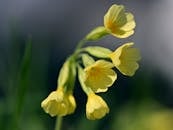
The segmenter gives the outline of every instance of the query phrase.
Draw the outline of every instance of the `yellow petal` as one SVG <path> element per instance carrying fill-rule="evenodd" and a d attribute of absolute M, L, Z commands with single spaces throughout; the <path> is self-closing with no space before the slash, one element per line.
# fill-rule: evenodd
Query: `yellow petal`
<path fill-rule="evenodd" d="M 113 68 L 114 66 L 112 63 L 104 60 L 98 60 L 95 64 L 95 66 L 100 66 L 102 68 Z"/>
<path fill-rule="evenodd" d="M 73 95 L 69 94 L 63 92 L 61 88 L 56 91 L 54 91 L 41 103 L 41 107 L 45 110 L 44 111 L 52 116 L 58 116 L 56 115 L 63 116 L 73 113 L 76 107 L 75 99 L 74 99 Z"/>
<path fill-rule="evenodd" d="M 134 30 L 129 31 L 117 30 L 116 33 L 112 33 L 113 36 L 120 38 L 126 38 L 134 34 Z"/>
<path fill-rule="evenodd" d="M 130 31 L 134 29 L 136 25 L 136 23 L 135 23 L 133 14 L 129 13 L 126 13 L 127 23 L 120 28 L 120 30 L 126 31 Z"/>
<path fill-rule="evenodd" d="M 113 28 L 116 26 L 121 26 L 125 24 L 126 22 L 126 17 L 124 11 L 124 6 L 122 5 L 114 5 L 116 4 L 112 5 L 104 17 L 104 25 L 105 27 L 110 29 L 110 31 L 112 27 Z"/>
<path fill-rule="evenodd" d="M 51 92 L 49 96 L 44 100 L 42 101 L 41 106 L 45 111 L 47 113 L 48 113 L 52 116 L 53 116 L 57 115 L 58 111 L 57 111 L 59 106 L 58 105 L 59 100 L 60 102 L 63 100 L 59 98 L 63 97 L 61 95 L 58 99 L 57 94 L 58 94 L 57 91 L 52 91 L 54 92 Z"/>
<path fill-rule="evenodd" d="M 121 38 L 126 38 L 132 35 L 133 35 L 135 26 L 136 26 L 133 15 L 130 13 L 125 13 L 124 6 L 120 5 L 112 5 L 104 17 L 104 25 L 108 32 L 109 33 L 116 37 Z"/>
<path fill-rule="evenodd" d="M 123 63 L 118 67 L 117 67 L 122 74 L 130 76 L 133 76 L 138 68 L 139 68 L 139 65 L 135 62 L 128 62 L 128 64 L 123 64 Z"/>
<path fill-rule="evenodd" d="M 111 69 L 113 66 L 113 64 L 109 62 L 102 60 L 98 60 L 100 61 L 95 62 L 93 65 L 89 66 L 85 69 L 86 75 L 85 84 L 93 90 L 93 91 L 98 92 L 103 92 L 107 91 L 107 88 L 111 86 L 112 86 L 112 85 L 117 78 L 117 76 L 115 72 Z"/>
<path fill-rule="evenodd" d="M 73 95 L 70 94 L 68 97 L 69 103 L 69 107 L 68 114 L 70 114 L 74 112 L 76 107 L 75 97 L 74 99 Z"/>
<path fill-rule="evenodd" d="M 139 61 L 141 58 L 139 49 L 135 48 L 126 48 L 129 50 L 125 52 L 127 53 L 123 54 L 128 56 L 124 56 L 125 59 L 129 61 Z"/>
<path fill-rule="evenodd" d="M 127 43 L 121 46 L 117 49 L 111 54 L 110 53 L 110 57 L 112 61 L 115 66 L 122 74 L 130 76 L 133 76 L 138 68 L 139 68 L 139 66 L 137 62 L 138 61 L 139 61 L 141 57 L 140 56 L 139 50 L 136 48 L 132 48 L 132 47 L 134 43 Z"/>
<path fill-rule="evenodd" d="M 98 76 L 93 76 L 89 75 L 91 76 L 87 78 L 89 79 L 85 81 L 87 82 L 85 82 L 87 86 L 90 86 L 92 90 L 96 92 L 96 93 L 100 92 L 104 92 L 106 91 L 108 87 L 112 86 L 112 85 L 117 78 L 117 76 L 115 72 L 113 70 L 109 69 L 108 70 L 106 69 L 102 69 L 104 70 L 100 70 L 99 72 L 100 73 L 96 75 Z"/>
<path fill-rule="evenodd" d="M 86 105 L 86 114 L 88 119 L 93 120 L 103 118 L 108 112 L 109 114 L 109 108 L 104 100 L 99 96 L 94 94 L 95 93 L 90 93 L 88 96 L 87 104 Z"/>

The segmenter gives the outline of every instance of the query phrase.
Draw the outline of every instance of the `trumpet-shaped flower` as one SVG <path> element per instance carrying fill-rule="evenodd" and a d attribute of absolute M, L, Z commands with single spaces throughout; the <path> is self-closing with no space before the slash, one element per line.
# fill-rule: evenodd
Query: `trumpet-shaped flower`
<path fill-rule="evenodd" d="M 110 57 L 113 63 L 118 70 L 123 74 L 128 76 L 132 76 L 134 75 L 136 70 L 137 70 L 139 66 L 137 62 L 138 61 L 139 61 L 141 57 L 140 56 L 139 50 L 137 48 L 133 48 L 134 43 L 127 43 L 121 46 L 112 53 L 111 52 Z"/>
<path fill-rule="evenodd" d="M 43 101 L 42 101 L 41 105 L 45 112 L 51 115 L 51 116 L 55 116 L 60 115 L 58 116 L 63 116 L 73 113 L 76 107 L 76 103 L 74 98 L 72 94 L 68 93 L 64 93 L 62 88 L 59 89 L 50 93 L 50 95 Z"/>
<path fill-rule="evenodd" d="M 95 93 L 90 93 L 88 96 L 87 104 L 86 105 L 86 115 L 88 119 L 92 120 L 99 119 L 103 117 L 108 113 L 109 113 L 109 108 L 104 100 L 99 96 L 94 94 Z"/>
<path fill-rule="evenodd" d="M 113 65 L 113 64 L 104 60 L 99 60 L 97 61 L 93 64 L 85 68 L 85 70 L 84 70 L 86 74 L 85 81 L 86 86 L 90 87 L 94 92 L 103 92 L 107 91 L 108 87 L 112 86 L 112 85 L 117 78 L 117 74 L 116 74 L 113 69 L 112 71 Z"/>
<path fill-rule="evenodd" d="M 116 37 L 121 38 L 126 38 L 130 36 L 134 33 L 134 29 L 136 25 L 134 19 L 133 15 L 132 14 L 128 12 L 129 13 L 126 13 L 123 5 L 117 5 L 115 4 L 111 6 L 106 14 L 105 13 L 104 20 L 104 25 L 105 27 L 108 31 L 109 32 Z"/>

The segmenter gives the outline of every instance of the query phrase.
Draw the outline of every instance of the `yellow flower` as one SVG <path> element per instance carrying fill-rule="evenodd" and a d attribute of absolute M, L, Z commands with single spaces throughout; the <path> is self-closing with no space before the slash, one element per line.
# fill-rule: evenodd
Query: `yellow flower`
<path fill-rule="evenodd" d="M 45 112 L 51 115 L 51 116 L 55 116 L 60 115 L 58 116 L 63 116 L 73 113 L 76 107 L 76 103 L 74 98 L 72 94 L 68 93 L 64 93 L 62 88 L 59 89 L 50 93 L 50 95 L 43 101 L 42 101 L 41 105 Z"/>
<path fill-rule="evenodd" d="M 138 63 L 136 62 L 139 61 L 141 57 L 140 56 L 139 50 L 137 48 L 133 48 L 131 47 L 135 44 L 133 43 L 127 43 L 121 46 L 112 53 L 111 52 L 110 57 L 113 63 L 118 70 L 123 74 L 128 76 L 132 76 L 136 73 L 135 72 L 139 67 Z"/>
<path fill-rule="evenodd" d="M 112 86 L 112 85 L 117 78 L 117 77 L 116 73 L 112 70 L 113 66 L 113 64 L 104 60 L 99 60 L 97 61 L 93 64 L 85 68 L 85 70 L 84 70 L 86 74 L 85 81 L 86 86 L 90 87 L 94 92 L 103 92 L 107 91 L 108 87 Z"/>
<path fill-rule="evenodd" d="M 126 38 L 130 36 L 134 33 L 134 29 L 136 25 L 134 19 L 133 15 L 132 14 L 128 12 L 129 13 L 126 13 L 123 5 L 117 5 L 115 4 L 111 6 L 106 14 L 105 13 L 104 20 L 104 25 L 105 27 L 108 31 L 109 32 L 116 37 L 121 38 Z"/>
<path fill-rule="evenodd" d="M 99 96 L 94 94 L 95 93 L 90 93 L 88 96 L 87 104 L 86 105 L 86 115 L 88 119 L 92 120 L 99 119 L 103 117 L 108 113 L 109 113 L 109 108 L 104 100 Z"/>

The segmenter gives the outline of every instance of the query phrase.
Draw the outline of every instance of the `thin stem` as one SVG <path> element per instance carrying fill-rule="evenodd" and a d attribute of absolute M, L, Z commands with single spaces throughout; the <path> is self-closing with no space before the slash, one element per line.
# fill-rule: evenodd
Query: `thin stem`
<path fill-rule="evenodd" d="M 62 116 L 58 116 L 56 120 L 55 129 L 56 130 L 61 130 L 63 119 L 63 117 Z"/>
<path fill-rule="evenodd" d="M 76 47 L 75 52 L 76 54 L 80 48 L 84 45 L 87 40 L 85 38 L 80 41 L 79 42 Z"/>

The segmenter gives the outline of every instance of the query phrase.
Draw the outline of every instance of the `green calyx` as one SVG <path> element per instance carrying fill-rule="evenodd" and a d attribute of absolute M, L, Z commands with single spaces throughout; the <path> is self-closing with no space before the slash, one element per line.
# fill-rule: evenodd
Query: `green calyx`
<path fill-rule="evenodd" d="M 97 27 L 90 32 L 86 37 L 86 40 L 91 41 L 95 41 L 100 39 L 105 36 L 109 34 L 107 30 L 104 26 L 101 26 Z"/>
<path fill-rule="evenodd" d="M 65 91 L 71 92 L 70 91 L 72 92 L 75 84 L 76 74 L 76 62 L 73 56 L 70 56 L 65 62 L 62 67 L 59 74 L 58 81 L 58 87 L 62 87 L 66 90 Z"/>

